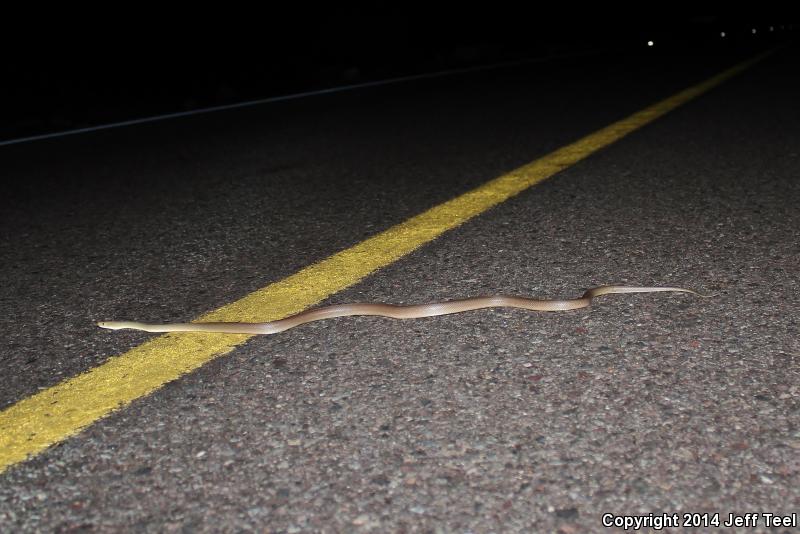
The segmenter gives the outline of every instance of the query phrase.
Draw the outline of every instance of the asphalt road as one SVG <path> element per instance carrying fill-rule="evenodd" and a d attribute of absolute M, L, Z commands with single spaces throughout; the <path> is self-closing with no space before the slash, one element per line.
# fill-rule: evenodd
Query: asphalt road
<path fill-rule="evenodd" d="M 553 314 L 490 310 L 408 322 L 376 318 L 343 318 L 309 324 L 278 335 L 257 337 L 0 475 L 0 531 L 184 531 L 601 532 L 603 514 L 623 515 L 768 512 L 785 514 L 800 511 L 800 343 L 797 338 L 800 210 L 800 89 L 796 47 L 789 46 L 712 91 L 443 236 L 325 301 L 417 303 L 496 293 L 569 298 L 600 284 L 676 285 L 718 294 L 714 299 L 662 294 L 603 297 L 590 309 Z M 97 320 L 187 321 L 248 294 L 719 72 L 756 52 L 666 55 L 653 50 L 645 54 L 591 56 L 394 85 L 9 146 L 0 148 L 0 173 L 4 178 L 0 248 L 2 410 L 153 338 L 149 333 L 98 330 Z"/>

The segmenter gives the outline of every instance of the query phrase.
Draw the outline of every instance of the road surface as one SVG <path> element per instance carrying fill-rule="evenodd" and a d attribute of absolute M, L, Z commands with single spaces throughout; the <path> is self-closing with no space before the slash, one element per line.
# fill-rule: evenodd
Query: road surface
<path fill-rule="evenodd" d="M 592 532 L 614 517 L 711 513 L 701 522 L 749 512 L 787 514 L 800 509 L 800 344 L 797 338 L 800 210 L 800 89 L 796 48 L 789 45 L 677 108 L 433 239 L 424 240 L 364 277 L 290 278 L 423 213 L 727 70 L 761 51 L 664 55 L 655 50 L 578 57 L 384 86 L 1 147 L 0 168 L 4 185 L 0 247 L 2 364 L 0 428 L 6 439 L 0 486 L 0 531 L 531 532 Z M 159 337 L 141 332 L 100 330 L 97 320 L 189 321 L 289 279 L 289 302 L 313 303 L 317 290 L 330 293 L 320 304 L 365 301 L 420 303 L 496 293 L 569 299 L 598 284 L 675 285 L 717 294 L 709 300 L 681 294 L 603 296 L 589 309 L 549 314 L 494 309 L 407 322 L 365 317 L 316 322 L 277 335 L 240 339 L 217 351 L 217 337 L 165 342 L 140 357 L 137 347 Z M 125 353 L 141 358 L 136 374 L 92 375 Z M 174 381 L 164 368 L 207 349 L 212 355 Z M 154 391 L 125 400 L 125 387 L 145 383 Z M 350 267 L 371 263 L 373 250 L 367 247 Z M 86 376 L 78 396 L 63 381 Z M 51 431 L 51 447 L 30 445 Z M 121 407 L 107 415 L 98 398 Z"/>

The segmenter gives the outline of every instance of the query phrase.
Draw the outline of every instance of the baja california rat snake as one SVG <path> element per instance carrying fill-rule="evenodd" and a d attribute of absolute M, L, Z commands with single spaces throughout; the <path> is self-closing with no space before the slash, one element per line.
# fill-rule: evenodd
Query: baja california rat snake
<path fill-rule="evenodd" d="M 594 297 L 610 294 L 660 292 L 683 292 L 706 298 L 710 296 L 701 294 L 689 289 L 674 287 L 640 287 L 607 285 L 588 289 L 581 298 L 560 300 L 542 300 L 513 296 L 484 296 L 438 303 L 411 305 L 396 305 L 380 303 L 362 303 L 334 305 L 308 310 L 280 320 L 262 323 L 221 322 L 203 323 L 149 324 L 126 321 L 110 321 L 97 323 L 100 327 L 113 330 L 130 329 L 152 332 L 198 332 L 244 334 L 275 334 L 303 324 L 324 319 L 348 316 L 382 316 L 398 319 L 410 319 L 436 316 L 494 307 L 510 307 L 538 311 L 561 311 L 588 307 Z"/>

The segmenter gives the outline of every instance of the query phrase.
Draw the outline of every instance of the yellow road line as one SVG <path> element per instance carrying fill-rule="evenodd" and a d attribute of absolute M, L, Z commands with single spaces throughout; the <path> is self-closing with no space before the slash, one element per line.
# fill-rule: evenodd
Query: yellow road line
<path fill-rule="evenodd" d="M 296 313 L 356 283 L 374 271 L 390 264 L 438 236 L 583 159 L 739 73 L 766 56 L 769 52 L 753 58 L 509 173 L 429 210 L 383 232 L 234 302 L 197 319 L 201 321 L 271 321 Z M 153 339 L 86 372 L 24 399 L 0 412 L 0 471 L 73 435 L 99 419 L 214 359 L 231 351 L 251 336 L 244 335 L 203 334 L 168 334 Z"/>

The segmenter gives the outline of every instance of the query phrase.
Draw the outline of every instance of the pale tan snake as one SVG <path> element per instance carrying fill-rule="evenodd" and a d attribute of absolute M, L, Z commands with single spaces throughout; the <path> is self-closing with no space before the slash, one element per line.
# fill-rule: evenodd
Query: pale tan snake
<path fill-rule="evenodd" d="M 275 334 L 309 322 L 338 317 L 359 315 L 382 316 L 399 319 L 410 319 L 436 316 L 494 307 L 510 307 L 538 311 L 561 311 L 588 307 L 594 297 L 607 294 L 659 292 L 682 292 L 689 293 L 702 297 L 709 297 L 689 289 L 670 287 L 599 286 L 588 290 L 580 298 L 560 300 L 542 300 L 513 296 L 486 296 L 436 303 L 412 305 L 405 306 L 380 303 L 362 303 L 335 305 L 307 310 L 283 319 L 264 323 L 217 322 L 207 323 L 148 324 L 128 321 L 110 321 L 97 323 L 100 327 L 113 330 L 124 329 L 132 329 L 150 332 L 197 332 L 243 334 Z"/>

